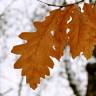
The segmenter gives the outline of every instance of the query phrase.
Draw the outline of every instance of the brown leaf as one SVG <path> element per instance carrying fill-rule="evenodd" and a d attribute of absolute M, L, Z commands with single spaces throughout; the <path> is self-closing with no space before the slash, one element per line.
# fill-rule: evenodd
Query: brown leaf
<path fill-rule="evenodd" d="M 90 58 L 92 55 L 93 49 L 94 51 L 94 47 L 96 44 L 96 18 L 95 20 L 96 16 L 96 7 L 95 10 L 93 5 L 89 4 L 85 4 L 83 10 L 84 8 L 83 12 L 84 10 L 83 14 L 80 10 L 80 9 L 75 7 L 71 14 L 69 15 L 72 17 L 72 21 L 68 24 L 68 26 L 70 30 L 69 35 L 69 43 L 71 51 L 72 56 L 75 57 L 79 55 L 81 51 L 82 53 L 83 51 L 83 55 L 84 54 L 86 58 Z M 93 8 L 91 7 L 93 6 Z"/>
<path fill-rule="evenodd" d="M 46 17 L 45 21 L 41 22 L 34 22 L 35 27 L 37 28 L 37 32 L 29 32 L 31 33 L 25 32 L 19 35 L 19 37 L 23 39 L 29 41 L 25 44 L 19 45 L 14 47 L 12 51 L 13 53 L 17 54 L 21 54 L 21 56 L 17 62 L 15 64 L 15 68 L 22 68 L 22 75 L 26 75 L 26 77 L 27 81 L 33 89 L 35 89 L 37 85 L 40 81 L 40 77 L 45 77 L 45 75 L 49 75 L 49 71 L 48 67 L 53 67 L 53 62 L 50 58 L 49 56 L 53 56 L 57 58 L 58 59 L 60 59 L 61 55 L 63 55 L 64 45 L 65 47 L 65 41 L 66 41 L 63 35 L 67 35 L 64 33 L 63 24 L 60 28 L 60 26 L 63 22 L 64 17 L 67 13 L 67 10 L 71 9 L 70 8 L 69 6 L 66 10 L 62 10 L 58 9 L 51 12 L 50 11 L 50 16 Z M 54 45 L 54 49 L 53 47 Z"/>
<path fill-rule="evenodd" d="M 15 64 L 15 68 L 22 68 L 22 75 L 25 75 L 27 80 L 27 81 L 34 90 L 37 86 L 37 82 L 38 84 L 40 81 L 40 77 L 45 77 L 45 75 L 49 75 L 49 68 L 47 67 L 53 67 L 53 62 L 50 57 L 51 56 L 52 56 L 58 59 L 58 61 L 63 54 L 64 47 L 67 45 L 70 45 L 71 53 L 73 57 L 79 56 L 80 52 L 83 52 L 86 57 L 89 58 L 92 54 L 93 49 L 96 44 L 96 22 L 96 7 L 92 5 L 88 4 L 85 4 L 83 10 L 84 8 L 84 12 L 82 13 L 80 8 L 76 5 L 72 5 L 68 6 L 64 9 L 57 9 L 50 12 L 50 16 L 46 17 L 44 22 L 34 22 L 34 24 L 37 30 L 37 32 L 25 32 L 19 35 L 19 37 L 25 40 L 27 40 L 27 43 L 20 45 L 14 47 L 12 51 L 12 52 L 17 54 L 21 54 L 21 56 L 17 62 Z M 69 20 L 71 16 L 72 19 L 69 23 Z M 67 30 L 69 27 L 70 31 L 68 33 Z"/>

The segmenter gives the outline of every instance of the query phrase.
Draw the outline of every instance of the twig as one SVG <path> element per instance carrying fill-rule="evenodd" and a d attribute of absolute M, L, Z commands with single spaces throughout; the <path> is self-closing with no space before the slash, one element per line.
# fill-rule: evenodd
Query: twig
<path fill-rule="evenodd" d="M 7 94 L 13 90 L 11 87 L 10 89 L 9 89 L 3 93 L 4 95 Z"/>
<path fill-rule="evenodd" d="M 19 85 L 18 96 L 22 96 L 21 95 L 23 84 L 23 77 L 21 77 L 20 84 Z"/>
<path fill-rule="evenodd" d="M 73 5 L 74 3 L 70 4 L 66 4 L 64 1 L 63 5 L 59 5 L 51 4 L 44 2 L 40 0 L 37 0 L 40 2 L 45 4 L 49 6 L 61 7 L 65 7 L 71 5 Z M 82 0 L 75 3 L 75 4 L 78 4 L 84 1 L 85 0 Z"/>
<path fill-rule="evenodd" d="M 0 93 L 0 96 L 3 96 L 7 94 L 13 90 L 11 87 L 10 89 L 9 89 L 6 91 L 2 93 Z"/>

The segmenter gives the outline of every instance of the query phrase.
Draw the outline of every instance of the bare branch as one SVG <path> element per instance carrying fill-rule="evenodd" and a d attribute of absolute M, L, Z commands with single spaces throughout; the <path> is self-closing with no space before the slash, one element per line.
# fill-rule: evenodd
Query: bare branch
<path fill-rule="evenodd" d="M 20 84 L 19 85 L 18 96 L 22 96 L 21 95 L 23 84 L 23 77 L 21 77 Z"/>
<path fill-rule="evenodd" d="M 51 4 L 44 2 L 40 0 L 37 0 L 40 2 L 45 4 L 49 6 L 62 7 L 64 7 L 75 4 L 79 4 L 80 3 L 85 1 L 83 0 L 79 1 L 75 3 L 70 4 L 66 4 L 64 1 L 63 5 L 59 5 Z"/>
<path fill-rule="evenodd" d="M 4 96 L 9 93 L 14 89 L 11 88 L 6 91 L 2 93 L 0 93 L 0 96 Z"/>

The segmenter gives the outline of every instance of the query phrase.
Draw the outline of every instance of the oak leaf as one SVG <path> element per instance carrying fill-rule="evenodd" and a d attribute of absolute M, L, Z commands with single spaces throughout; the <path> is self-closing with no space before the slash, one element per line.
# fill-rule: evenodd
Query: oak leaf
<path fill-rule="evenodd" d="M 22 68 L 22 75 L 25 75 L 27 80 L 27 81 L 34 90 L 37 86 L 37 82 L 38 84 L 40 81 L 40 77 L 45 77 L 45 75 L 49 75 L 49 68 L 47 67 L 53 67 L 53 62 L 50 57 L 51 56 L 53 56 L 59 60 L 61 56 L 63 53 L 65 42 L 66 40 L 64 39 L 62 34 L 66 34 L 64 33 L 63 24 L 60 28 L 60 24 L 61 24 L 64 17 L 67 13 L 67 10 L 71 10 L 70 9 L 70 7 L 66 8 L 66 10 L 62 10 L 58 9 L 51 12 L 50 11 L 50 16 L 46 17 L 44 22 L 34 22 L 34 24 L 37 30 L 37 32 L 25 32 L 20 34 L 19 37 L 25 40 L 27 40 L 27 43 L 21 45 L 15 46 L 12 50 L 13 53 L 17 54 L 21 54 L 21 56 L 17 62 L 15 63 L 14 67 L 17 68 Z"/>
<path fill-rule="evenodd" d="M 53 62 L 50 57 L 51 55 L 59 60 L 62 55 L 64 54 L 63 52 L 64 48 L 66 45 L 70 45 L 70 50 L 73 57 L 75 57 L 79 55 L 81 51 L 88 59 L 92 54 L 92 52 L 96 43 L 96 27 L 95 29 L 96 21 L 96 10 L 95 6 L 94 6 L 90 4 L 84 4 L 83 12 L 81 12 L 81 9 L 76 5 L 72 5 L 65 7 L 67 8 L 61 9 L 61 8 L 51 11 L 49 16 L 46 17 L 44 21 L 40 22 L 34 22 L 34 24 L 37 30 L 36 32 L 24 32 L 18 36 L 22 39 L 27 40 L 27 43 L 21 45 L 15 46 L 12 50 L 13 53 L 17 54 L 21 54 L 21 57 L 17 61 L 15 64 L 15 68 L 22 68 L 22 75 L 25 75 L 27 80 L 27 81 L 33 89 L 35 89 L 40 81 L 40 77 L 45 77 L 45 75 L 49 75 L 49 67 L 52 68 L 53 66 Z M 69 27 L 70 31 L 68 33 L 67 30 Z M 72 19 L 69 23 L 69 19 L 72 18 Z M 95 13 L 92 13 L 93 12 Z"/>
<path fill-rule="evenodd" d="M 73 57 L 75 57 L 79 55 L 81 51 L 82 53 L 83 51 L 83 55 L 84 54 L 86 58 L 90 58 L 92 55 L 92 53 L 96 44 L 96 6 L 92 5 L 94 4 L 89 4 L 85 3 L 83 9 L 84 13 L 83 11 L 82 13 L 79 7 L 77 8 L 75 7 L 70 15 L 72 19 L 72 20 L 68 25 L 67 23 L 69 30 L 70 28 L 70 32 L 68 34 L 69 38 L 69 42 L 68 42 L 70 46 L 70 50 Z"/>

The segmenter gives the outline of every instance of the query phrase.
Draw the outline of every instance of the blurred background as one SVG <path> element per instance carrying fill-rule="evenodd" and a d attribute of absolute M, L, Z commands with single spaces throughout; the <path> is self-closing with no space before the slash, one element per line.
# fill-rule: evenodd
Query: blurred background
<path fill-rule="evenodd" d="M 36 29 L 35 28 L 32 22 L 35 21 L 39 20 L 43 20 L 46 15 L 48 15 L 49 11 L 58 8 L 56 7 L 49 6 L 37 0 L 0 0 L 0 96 L 86 96 L 88 83 L 88 74 L 86 70 L 86 66 L 90 60 L 95 62 L 95 59 L 92 57 L 88 62 L 85 58 L 82 54 L 81 54 L 73 60 L 69 53 L 70 49 L 69 46 L 66 47 L 64 56 L 62 57 L 60 61 L 58 61 L 54 58 L 53 57 L 54 64 L 54 68 L 52 69 L 50 69 L 50 76 L 46 76 L 45 80 L 41 78 L 41 82 L 38 86 L 36 90 L 31 89 L 28 84 L 26 84 L 26 77 L 22 77 L 21 74 L 21 69 L 14 69 L 14 64 L 16 60 L 21 57 L 11 53 L 11 50 L 14 45 L 17 45 L 22 43 L 25 42 L 21 40 L 18 36 L 21 32 L 32 32 Z M 51 4 L 62 5 L 62 4 L 64 0 L 41 0 L 44 2 Z M 68 4 L 74 3 L 79 1 L 81 0 L 75 1 L 77 0 L 66 0 L 67 4 Z M 79 5 L 81 6 L 84 4 L 82 3 Z M 93 95 L 91 96 L 96 96 L 94 95 Z"/>

